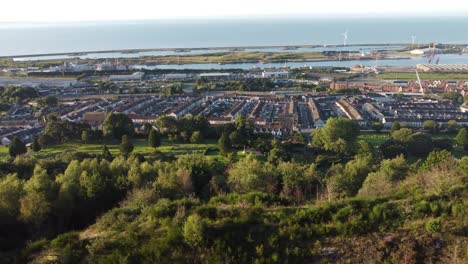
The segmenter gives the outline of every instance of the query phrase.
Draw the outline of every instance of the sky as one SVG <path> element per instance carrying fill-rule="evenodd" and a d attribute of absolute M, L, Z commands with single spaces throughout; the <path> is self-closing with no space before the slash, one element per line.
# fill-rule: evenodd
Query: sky
<path fill-rule="evenodd" d="M 0 22 L 36 22 L 89 21 L 138 20 L 154 19 L 209 18 L 242 18 L 256 16 L 302 16 L 306 17 L 315 16 L 360 16 L 401 15 L 406 16 L 411 15 L 450 16 L 468 16 L 468 1 L 458 0 L 446 0 L 442 1 L 428 0 L 419 1 L 411 0 L 392 0 L 388 1 L 374 0 L 236 0 L 118 0 L 81 0 L 77 1 L 59 0 L 4 0 L 0 5 Z"/>

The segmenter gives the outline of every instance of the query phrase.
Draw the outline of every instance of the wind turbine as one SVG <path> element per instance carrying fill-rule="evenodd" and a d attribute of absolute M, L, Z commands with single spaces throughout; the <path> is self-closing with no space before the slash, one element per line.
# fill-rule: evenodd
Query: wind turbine
<path fill-rule="evenodd" d="M 343 36 L 343 46 L 344 48 L 347 44 L 348 34 L 348 30 L 347 30 L 343 33 L 339 35 Z M 340 49 L 339 57 L 339 61 L 341 61 L 341 56 L 342 50 Z"/>
<path fill-rule="evenodd" d="M 347 30 L 343 33 L 339 35 L 342 35 L 343 37 L 343 46 L 346 46 L 347 44 L 348 34 L 348 30 Z"/>
<path fill-rule="evenodd" d="M 412 46 L 414 47 L 416 40 L 416 36 L 414 35 L 411 36 L 412 42 Z"/>

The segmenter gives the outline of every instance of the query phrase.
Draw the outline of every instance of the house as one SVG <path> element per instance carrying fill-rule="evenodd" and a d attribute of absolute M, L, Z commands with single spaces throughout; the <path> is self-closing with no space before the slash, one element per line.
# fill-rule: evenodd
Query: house
<path fill-rule="evenodd" d="M 144 72 L 135 72 L 135 73 L 128 75 L 110 75 L 109 78 L 110 81 L 141 81 L 143 78 L 145 74 Z"/>
<path fill-rule="evenodd" d="M 265 71 L 263 72 L 262 73 L 262 78 L 288 78 L 289 76 L 289 72 L 287 71 Z"/>
<path fill-rule="evenodd" d="M 197 107 L 203 103 L 203 98 L 201 97 L 197 97 L 190 101 L 183 104 L 172 111 L 172 112 L 168 115 L 173 117 L 176 119 L 178 119 L 186 115 L 196 107 Z"/>
<path fill-rule="evenodd" d="M 9 146 L 11 142 L 11 140 L 7 137 L 3 137 L 1 140 L 1 144 L 4 146 Z"/>
<path fill-rule="evenodd" d="M 133 114 L 129 114 L 129 118 L 131 119 L 133 123 L 141 124 L 148 123 L 155 123 L 157 119 L 157 116 L 151 116 L 141 115 Z"/>
<path fill-rule="evenodd" d="M 106 113 L 104 112 L 86 112 L 84 115 L 83 122 L 89 125 L 94 128 L 100 128 L 106 117 Z"/>

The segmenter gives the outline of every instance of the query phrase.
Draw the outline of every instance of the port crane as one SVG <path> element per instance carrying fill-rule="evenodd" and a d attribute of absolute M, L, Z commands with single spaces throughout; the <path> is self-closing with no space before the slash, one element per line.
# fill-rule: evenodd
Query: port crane
<path fill-rule="evenodd" d="M 422 86 L 421 82 L 417 69 L 415 70 L 417 78 L 417 79 L 419 86 L 420 90 L 419 88 L 421 94 L 424 95 L 424 90 Z"/>

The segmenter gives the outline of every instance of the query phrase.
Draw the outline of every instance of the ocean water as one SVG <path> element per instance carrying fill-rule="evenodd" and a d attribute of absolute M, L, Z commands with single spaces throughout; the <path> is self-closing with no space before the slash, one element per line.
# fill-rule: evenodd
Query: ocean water
<path fill-rule="evenodd" d="M 348 44 L 386 44 L 411 43 L 411 36 L 416 36 L 416 43 L 427 43 L 431 42 L 461 44 L 468 43 L 468 17 L 397 17 L 393 18 L 283 18 L 204 20 L 172 20 L 82 23 L 50 24 L 28 24 L 0 23 L 0 56 L 5 56 L 112 50 L 130 49 L 178 48 L 221 47 L 247 46 L 304 45 L 338 45 L 343 43 L 343 38 L 341 34 L 348 30 Z"/>

